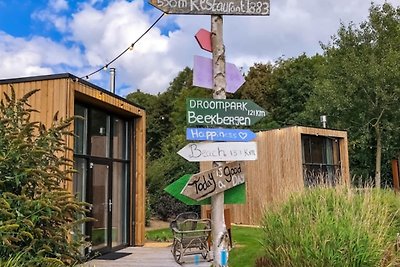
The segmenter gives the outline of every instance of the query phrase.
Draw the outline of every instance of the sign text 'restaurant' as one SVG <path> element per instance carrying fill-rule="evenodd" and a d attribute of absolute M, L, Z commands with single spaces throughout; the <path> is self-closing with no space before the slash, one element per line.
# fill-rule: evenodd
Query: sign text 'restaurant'
<path fill-rule="evenodd" d="M 190 14 L 211 15 L 215 14 L 226 15 L 269 15 L 270 11 L 270 0 L 232 0 L 228 1 L 222 0 L 151 0 L 150 3 L 161 10 L 167 13 L 172 14 Z"/>

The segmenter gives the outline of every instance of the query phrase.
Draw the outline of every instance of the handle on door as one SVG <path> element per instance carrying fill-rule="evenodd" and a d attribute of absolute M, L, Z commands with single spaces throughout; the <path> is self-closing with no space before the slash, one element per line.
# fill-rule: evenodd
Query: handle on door
<path fill-rule="evenodd" d="M 112 200 L 110 199 L 108 199 L 108 202 L 109 212 L 113 211 L 112 210 Z"/>

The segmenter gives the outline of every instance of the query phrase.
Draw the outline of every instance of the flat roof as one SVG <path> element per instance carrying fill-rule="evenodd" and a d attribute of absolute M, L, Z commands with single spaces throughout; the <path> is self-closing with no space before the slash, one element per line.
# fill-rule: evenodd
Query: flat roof
<path fill-rule="evenodd" d="M 128 100 L 125 98 L 111 92 L 101 87 L 89 82 L 86 80 L 78 77 L 70 73 L 59 73 L 61 74 L 42 75 L 36 76 L 32 76 L 16 78 L 4 79 L 0 79 L 0 85 L 3 84 L 11 84 L 16 83 L 31 82 L 47 80 L 62 79 L 71 79 L 77 82 L 84 84 L 102 92 L 109 95 L 119 99 L 127 103 L 132 104 L 144 110 L 145 110 L 145 108 L 133 102 Z"/>

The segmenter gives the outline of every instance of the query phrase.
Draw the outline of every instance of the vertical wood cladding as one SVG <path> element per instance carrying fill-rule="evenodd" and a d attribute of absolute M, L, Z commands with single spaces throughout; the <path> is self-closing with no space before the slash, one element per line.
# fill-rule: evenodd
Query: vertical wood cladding
<path fill-rule="evenodd" d="M 246 204 L 225 205 L 231 210 L 231 221 L 234 223 L 255 225 L 259 225 L 265 210 L 287 199 L 292 193 L 300 191 L 304 189 L 301 135 L 305 134 L 309 135 L 338 138 L 339 142 L 340 168 L 342 181 L 348 183 L 350 179 L 349 175 L 348 146 L 347 133 L 344 131 L 339 131 L 327 129 L 295 126 L 291 127 L 259 132 L 255 140 L 257 143 L 258 159 L 254 161 L 245 161 L 246 177 Z M 211 168 L 211 162 L 202 162 L 199 170 L 204 171 Z M 208 206 L 202 206 L 202 217 L 206 217 L 206 210 L 211 208 Z"/>
<path fill-rule="evenodd" d="M 144 235 L 145 229 L 144 225 L 145 221 L 145 126 L 145 111 L 127 101 L 89 83 L 79 79 L 69 74 L 62 74 L 58 75 L 41 76 L 15 79 L 5 80 L 0 80 L 0 98 L 3 98 L 4 92 L 10 94 L 11 90 L 9 85 L 12 85 L 16 93 L 18 99 L 28 92 L 34 89 L 41 89 L 37 93 L 32 96 L 29 101 L 30 106 L 40 112 L 32 114 L 32 121 L 40 121 L 47 127 L 51 126 L 54 116 L 58 111 L 58 118 L 68 118 L 74 115 L 74 105 L 76 101 L 80 101 L 92 105 L 99 107 L 108 112 L 122 115 L 132 122 L 134 122 L 134 125 L 131 142 L 135 144 L 131 146 L 131 185 L 135 184 L 131 189 L 131 195 L 129 199 L 132 208 L 130 220 L 128 227 L 135 226 L 135 234 L 131 233 L 129 244 L 134 245 L 143 246 L 145 241 Z M 72 148 L 74 140 L 73 137 L 67 137 L 67 145 Z M 72 191 L 73 186 L 72 181 L 65 186 Z M 66 157 L 73 159 L 73 153 L 68 151 Z M 70 130 L 73 130 L 73 123 Z"/>

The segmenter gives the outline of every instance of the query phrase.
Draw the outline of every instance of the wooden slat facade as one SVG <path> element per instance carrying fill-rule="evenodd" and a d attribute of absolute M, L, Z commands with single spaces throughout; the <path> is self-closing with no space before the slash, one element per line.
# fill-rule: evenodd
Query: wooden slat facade
<path fill-rule="evenodd" d="M 131 159 L 130 174 L 131 172 L 131 190 L 132 194 L 129 198 L 130 203 L 130 207 L 134 207 L 134 215 L 131 211 L 130 221 L 128 227 L 134 226 L 136 231 L 131 233 L 129 244 L 139 246 L 144 245 L 145 239 L 144 235 L 145 231 L 145 158 L 146 153 L 145 150 L 146 115 L 145 110 L 101 88 L 89 83 L 70 74 L 62 74 L 21 78 L 16 79 L 0 80 L 0 98 L 4 97 L 2 92 L 11 93 L 10 85 L 12 85 L 18 98 L 22 97 L 26 93 L 34 89 L 41 89 L 29 99 L 29 104 L 40 112 L 32 115 L 32 121 L 40 121 L 48 127 L 52 124 L 54 114 L 58 111 L 58 118 L 67 118 L 74 115 L 74 106 L 76 101 L 84 102 L 99 107 L 103 110 L 117 114 L 122 115 L 129 120 L 134 122 L 134 126 L 131 143 L 135 144 L 130 151 Z M 68 137 L 67 143 L 69 147 L 73 148 L 74 137 Z M 73 152 L 67 155 L 69 159 L 73 159 Z M 69 183 L 68 189 L 72 191 L 72 183 Z M 73 123 L 70 130 L 73 130 Z"/>
<path fill-rule="evenodd" d="M 344 182 L 350 181 L 348 155 L 348 147 L 347 132 L 328 129 L 295 126 L 293 127 L 284 128 L 267 131 L 258 132 L 255 140 L 257 143 L 258 159 L 254 161 L 245 161 L 246 175 L 246 204 L 236 205 L 226 205 L 231 211 L 231 219 L 232 223 L 256 225 L 260 224 L 264 210 L 285 200 L 293 193 L 303 190 L 304 186 L 303 174 L 302 145 L 301 136 L 307 135 L 339 138 L 340 166 L 341 177 Z M 201 172 L 211 168 L 211 162 L 205 162 L 200 164 Z M 202 217 L 206 217 L 206 210 L 211 208 L 208 206 L 202 206 Z"/>

